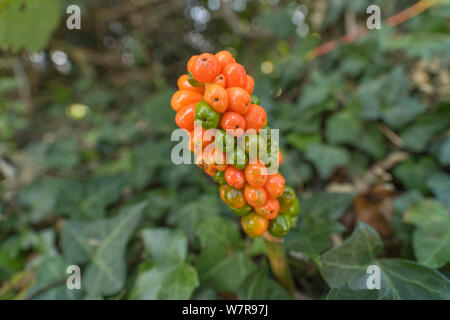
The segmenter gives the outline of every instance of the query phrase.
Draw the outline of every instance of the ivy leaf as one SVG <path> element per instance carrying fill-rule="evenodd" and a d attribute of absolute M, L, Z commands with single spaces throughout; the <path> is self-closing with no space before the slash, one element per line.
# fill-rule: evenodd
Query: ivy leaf
<path fill-rule="evenodd" d="M 342 167 L 348 164 L 350 160 L 350 156 L 347 150 L 339 147 L 329 145 L 321 144 L 314 144 L 308 148 L 305 154 L 306 158 L 312 162 L 313 162 L 318 171 L 321 178 L 324 179 L 328 178 L 338 167 Z"/>
<path fill-rule="evenodd" d="M 187 239 L 183 232 L 179 230 L 175 230 L 167 228 L 154 228 L 150 229 L 146 229 L 142 230 L 142 235 L 145 248 L 150 255 L 154 263 L 160 265 L 168 264 L 169 265 L 182 263 L 185 259 L 187 254 Z"/>
<path fill-rule="evenodd" d="M 38 1 L 26 0 L 16 0 L 14 1 L 3 1 L 0 7 L 0 46 L 5 50 L 9 49 L 16 52 L 24 48 L 34 51 L 42 50 L 48 42 L 52 32 L 57 27 L 60 17 L 60 1 L 56 0 L 42 0 Z"/>
<path fill-rule="evenodd" d="M 434 200 L 425 200 L 416 204 L 408 211 L 404 215 L 406 221 L 417 226 L 417 228 L 414 232 L 413 237 L 413 245 L 415 254 L 419 262 L 427 266 L 436 268 L 444 266 L 450 259 L 450 216 L 447 208 L 440 203 Z"/>
<path fill-rule="evenodd" d="M 445 204 L 449 209 L 450 207 L 450 176 L 444 172 L 440 172 L 430 177 L 427 182 L 427 185 L 436 197 L 439 200 Z"/>
<path fill-rule="evenodd" d="M 199 283 L 196 271 L 193 267 L 186 264 L 178 264 L 167 267 L 161 266 L 157 266 L 149 270 L 138 275 L 135 285 L 130 293 L 129 299 L 136 300 L 161 300 L 165 299 L 176 300 L 185 300 L 190 298 L 194 289 L 198 287 Z"/>
<path fill-rule="evenodd" d="M 346 285 L 339 288 L 331 288 L 326 297 L 327 300 L 392 300 L 393 296 L 392 295 L 392 290 L 388 289 L 381 289 L 377 290 L 365 289 L 353 290 Z"/>
<path fill-rule="evenodd" d="M 360 132 L 362 129 L 362 124 L 356 116 L 352 113 L 348 111 L 343 111 L 335 114 L 327 120 L 326 125 L 326 133 L 327 141 L 332 144 L 348 143 L 349 144 L 358 144 L 359 140 Z"/>
<path fill-rule="evenodd" d="M 65 220 L 62 225 L 62 247 L 64 255 L 71 264 L 81 264 L 88 263 L 83 276 L 84 287 L 91 295 L 110 295 L 115 293 L 121 289 L 125 282 L 126 271 L 125 254 L 126 245 L 134 230 L 137 226 L 140 219 L 141 213 L 147 204 L 144 202 L 123 208 L 116 217 L 107 219 L 102 219 L 91 222 L 86 222 L 71 220 Z"/>
<path fill-rule="evenodd" d="M 323 265 L 320 269 L 322 276 L 331 288 L 341 288 L 346 285 L 353 290 L 367 289 L 367 280 L 369 275 L 366 271 L 369 265 L 377 265 L 380 269 L 381 290 L 388 290 L 392 291 L 392 299 L 450 299 L 450 281 L 443 275 L 435 270 L 414 262 L 391 258 L 376 259 L 382 248 L 382 243 L 381 239 L 374 229 L 363 223 L 359 223 L 355 229 L 351 237 L 346 240 L 343 244 L 324 253 L 321 257 Z"/>
<path fill-rule="evenodd" d="M 400 180 L 406 189 L 416 189 L 425 194 L 428 190 L 427 181 L 429 177 L 430 177 L 439 171 L 439 167 L 433 159 L 429 157 L 422 157 L 416 160 L 410 158 L 396 166 L 393 170 L 394 177 Z"/>
<path fill-rule="evenodd" d="M 267 268 L 261 268 L 261 266 L 258 270 L 249 274 L 245 280 L 238 289 L 237 292 L 239 299 L 246 300 L 290 300 L 291 297 L 287 291 L 276 282 L 269 278 Z"/>
<path fill-rule="evenodd" d="M 308 197 L 304 196 L 300 199 L 302 215 L 306 215 L 312 219 L 317 219 L 322 218 L 326 219 L 337 220 L 342 217 L 342 216 L 351 204 L 353 199 L 356 195 L 353 193 L 340 193 L 318 192 L 313 195 Z"/>

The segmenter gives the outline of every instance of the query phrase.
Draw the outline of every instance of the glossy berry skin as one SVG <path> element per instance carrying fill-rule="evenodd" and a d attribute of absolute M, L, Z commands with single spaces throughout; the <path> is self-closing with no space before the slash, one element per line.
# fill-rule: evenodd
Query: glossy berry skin
<path fill-rule="evenodd" d="M 249 134 L 244 137 L 244 144 L 245 150 L 249 157 L 249 159 L 255 159 L 259 157 L 260 157 L 260 155 L 265 153 L 266 148 L 266 144 L 264 140 L 264 139 L 257 134 Z"/>
<path fill-rule="evenodd" d="M 285 185 L 283 194 L 278 199 L 280 206 L 280 213 L 284 213 L 288 211 L 294 203 L 297 198 L 294 189 L 288 186 L 286 186 Z"/>
<path fill-rule="evenodd" d="M 227 89 L 229 105 L 228 110 L 234 112 L 238 113 L 241 115 L 245 115 L 249 110 L 249 109 L 251 102 L 251 97 L 249 93 L 244 89 L 239 87 L 233 87 Z"/>
<path fill-rule="evenodd" d="M 214 166 L 214 168 L 220 171 L 224 171 L 227 167 L 226 161 L 226 157 L 224 153 L 216 148 L 215 148 L 214 144 L 211 144 L 206 147 L 203 152 L 203 156 L 205 160 L 206 163 L 215 165 Z"/>
<path fill-rule="evenodd" d="M 293 224 L 292 219 L 289 215 L 283 214 L 278 214 L 276 218 L 270 221 L 269 230 L 269 232 L 272 236 L 277 237 L 282 237 L 286 236 L 290 229 L 292 228 Z"/>
<path fill-rule="evenodd" d="M 264 188 L 260 187 L 259 188 L 255 187 L 250 186 L 252 185 L 247 184 L 244 188 L 244 193 L 247 203 L 254 207 L 256 207 L 263 204 L 267 201 L 267 194 Z"/>
<path fill-rule="evenodd" d="M 222 113 L 226 111 L 228 107 L 228 95 L 226 89 L 216 84 L 208 84 L 204 93 L 203 99 L 218 113 Z"/>
<path fill-rule="evenodd" d="M 200 82 L 204 83 L 213 82 L 215 78 L 220 72 L 220 65 L 218 59 L 214 55 L 207 53 L 202 53 L 193 63 L 190 71 L 195 79 Z"/>
<path fill-rule="evenodd" d="M 232 186 L 238 189 L 242 189 L 245 185 L 245 176 L 243 171 L 237 169 L 232 166 L 229 166 L 225 171 L 225 178 L 227 183 Z"/>
<path fill-rule="evenodd" d="M 223 151 L 227 151 L 227 147 L 231 149 L 234 147 L 234 137 L 225 132 L 223 129 L 217 129 L 214 140 L 216 148 Z"/>
<path fill-rule="evenodd" d="M 221 184 L 221 185 L 226 183 L 225 176 L 225 171 L 221 171 L 217 170 L 214 175 L 214 181 L 220 184 Z"/>
<path fill-rule="evenodd" d="M 238 215 L 239 216 L 243 216 L 247 214 L 248 214 L 253 211 L 253 207 L 248 204 L 246 204 L 246 205 L 240 208 L 237 208 L 229 207 L 231 211 Z"/>
<path fill-rule="evenodd" d="M 238 189 L 231 186 L 229 186 L 229 188 L 225 190 L 224 195 L 224 202 L 228 205 L 235 208 L 241 208 L 245 206 L 246 202 L 243 189 Z"/>
<path fill-rule="evenodd" d="M 194 63 L 199 56 L 197 55 L 192 56 L 188 61 L 187 64 L 187 69 L 188 73 L 191 73 L 192 69 L 192 67 Z"/>
<path fill-rule="evenodd" d="M 257 237 L 263 235 L 266 230 L 267 232 L 267 230 L 269 226 L 269 221 L 265 218 L 253 212 L 246 215 L 241 218 L 241 225 L 248 236 L 252 237 Z"/>
<path fill-rule="evenodd" d="M 203 95 L 200 93 L 195 91 L 189 90 L 180 90 L 174 93 L 171 99 L 171 106 L 173 110 L 178 111 L 182 109 L 184 107 L 193 103 L 197 103 L 203 99 Z"/>
<path fill-rule="evenodd" d="M 228 154 L 229 159 L 227 159 L 227 162 L 237 169 L 239 170 L 243 170 L 247 167 L 248 159 L 248 158 L 244 150 L 237 146 L 236 146 L 232 152 Z"/>
<path fill-rule="evenodd" d="M 279 197 L 283 194 L 285 185 L 285 180 L 283 176 L 281 174 L 277 173 L 278 174 L 269 175 L 265 184 L 264 187 L 269 197 L 275 199 Z"/>
<path fill-rule="evenodd" d="M 298 199 L 296 198 L 294 202 L 291 206 L 286 212 L 286 214 L 293 218 L 297 217 L 300 212 L 300 208 Z"/>
<path fill-rule="evenodd" d="M 279 211 L 279 204 L 277 200 L 275 199 L 268 199 L 266 202 L 261 205 L 255 207 L 255 212 L 269 220 L 273 219 L 278 215 Z"/>
<path fill-rule="evenodd" d="M 215 173 L 216 172 L 215 165 L 206 161 L 205 160 L 201 153 L 199 153 L 198 155 L 197 153 L 195 160 L 195 164 L 200 168 L 206 173 L 211 176 L 213 176 Z"/>
<path fill-rule="evenodd" d="M 213 83 L 218 85 L 224 88 L 226 88 L 226 80 L 224 75 L 222 74 L 220 74 L 214 79 Z"/>
<path fill-rule="evenodd" d="M 243 116 L 238 113 L 234 112 L 230 112 L 226 111 L 222 116 L 220 124 L 220 127 L 225 130 L 232 130 L 228 132 L 234 136 L 239 136 L 243 134 L 246 128 L 246 122 Z"/>
<path fill-rule="evenodd" d="M 215 54 L 215 55 L 219 62 L 221 72 L 225 67 L 225 66 L 231 63 L 235 63 L 236 61 L 235 59 L 229 51 L 224 50 Z"/>
<path fill-rule="evenodd" d="M 226 80 L 226 84 L 227 88 L 236 87 L 240 87 L 245 89 L 247 84 L 247 74 L 244 67 L 241 65 L 237 63 L 230 63 L 226 65 L 222 71 L 222 74 L 224 74 Z"/>
<path fill-rule="evenodd" d="M 203 86 L 199 87 L 193 86 L 188 80 L 188 75 L 186 74 L 181 76 L 180 76 L 177 82 L 177 83 L 179 90 L 189 90 L 197 92 L 202 94 L 205 90 Z"/>
<path fill-rule="evenodd" d="M 185 107 L 178 111 L 175 117 L 175 121 L 177 125 L 181 128 L 186 130 L 191 131 L 194 129 L 195 106 L 195 104 L 192 104 Z"/>
<path fill-rule="evenodd" d="M 200 124 L 201 123 L 203 129 L 210 129 L 217 128 L 220 122 L 221 117 L 219 113 L 209 106 L 205 101 L 201 101 L 196 105 L 195 114 L 195 122 Z"/>
<path fill-rule="evenodd" d="M 267 180 L 267 170 L 264 164 L 260 163 L 255 163 L 257 164 L 249 164 L 245 169 L 245 176 L 247 181 L 251 186 L 256 187 L 263 187 Z"/>
<path fill-rule="evenodd" d="M 251 104 L 249 108 L 249 111 L 245 114 L 245 118 L 247 125 L 248 129 L 252 128 L 253 129 L 257 132 L 265 126 L 267 122 L 267 115 L 265 110 L 261 106 L 253 104 Z"/>
<path fill-rule="evenodd" d="M 254 83 L 255 85 L 253 77 L 249 75 L 247 75 L 247 83 L 245 89 L 249 94 L 252 94 L 254 89 Z"/>
<path fill-rule="evenodd" d="M 232 189 L 232 187 L 225 183 L 223 184 L 221 184 L 219 188 L 219 193 L 220 197 L 222 200 L 222 201 L 226 203 L 225 198 L 225 194 L 231 187 Z"/>

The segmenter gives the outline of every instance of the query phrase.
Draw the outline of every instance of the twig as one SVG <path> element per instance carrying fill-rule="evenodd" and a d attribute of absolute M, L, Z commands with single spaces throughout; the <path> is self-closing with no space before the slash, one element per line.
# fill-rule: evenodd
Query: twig
<path fill-rule="evenodd" d="M 338 47 L 341 43 L 345 44 L 349 44 L 354 42 L 359 39 L 371 30 L 366 29 L 362 29 L 354 33 L 351 33 L 334 40 L 329 41 L 321 45 L 310 51 L 306 55 L 307 60 L 312 60 L 316 58 L 326 54 L 332 51 Z M 406 21 L 412 18 L 435 5 L 440 1 L 434 0 L 420 0 L 419 2 L 412 6 L 390 17 L 386 20 L 386 24 L 390 27 L 393 27 Z"/>

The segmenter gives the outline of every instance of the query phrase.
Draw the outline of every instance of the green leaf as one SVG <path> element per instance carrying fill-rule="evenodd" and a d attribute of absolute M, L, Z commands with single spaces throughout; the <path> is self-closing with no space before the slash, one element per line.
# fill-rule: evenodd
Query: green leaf
<path fill-rule="evenodd" d="M 77 144 L 77 140 L 74 138 L 67 138 L 53 143 L 41 142 L 32 144 L 26 147 L 26 152 L 29 156 L 36 164 L 44 169 L 52 169 L 66 171 L 74 167 L 79 161 L 79 154 Z"/>
<path fill-rule="evenodd" d="M 328 251 L 321 256 L 323 266 L 319 269 L 325 280 L 331 288 L 341 288 L 346 285 L 353 290 L 367 289 L 367 280 L 369 275 L 366 270 L 369 265 L 376 265 L 380 268 L 381 274 L 381 290 L 392 290 L 392 299 L 450 299 L 450 282 L 444 275 L 432 269 L 414 262 L 397 259 L 384 258 L 379 260 L 375 258 L 381 251 L 382 247 L 382 243 L 381 239 L 374 229 L 363 223 L 359 223 L 351 237 L 346 240 L 343 244 Z"/>
<path fill-rule="evenodd" d="M 351 204 L 353 199 L 356 195 L 353 193 L 340 193 L 318 192 L 311 196 L 302 196 L 300 199 L 301 206 L 302 216 L 307 216 L 313 219 L 319 219 L 321 218 L 334 220 L 335 221 L 341 218 L 345 212 Z"/>
<path fill-rule="evenodd" d="M 335 114 L 327 120 L 326 125 L 326 133 L 327 141 L 332 144 L 346 144 L 344 143 L 353 144 L 358 144 L 360 137 L 360 133 L 362 129 L 362 125 L 359 119 L 352 113 L 348 111 L 342 111 Z"/>
<path fill-rule="evenodd" d="M 377 290 L 365 289 L 353 290 L 346 285 L 345 285 L 340 288 L 332 288 L 329 292 L 326 297 L 327 300 L 392 300 L 392 290 L 388 289 L 381 289 Z"/>
<path fill-rule="evenodd" d="M 330 247 L 330 236 L 333 234 L 339 234 L 345 231 L 345 227 L 338 223 L 327 219 L 322 219 L 305 219 L 300 221 L 298 230 L 295 229 L 291 230 L 285 238 L 285 245 L 287 249 L 304 253 L 308 255 L 316 264 L 321 265 L 319 254 L 321 253 Z"/>
<path fill-rule="evenodd" d="M 46 46 L 53 31 L 57 27 L 60 17 L 60 8 L 61 2 L 57 0 L 42 0 L 38 1 L 28 0 L 16 0 L 12 1 L 3 1 L 0 5 L 0 47 L 5 50 L 19 51 L 24 48 L 34 51 L 38 51 L 42 49 Z"/>
<path fill-rule="evenodd" d="M 439 167 L 433 159 L 429 157 L 422 157 L 416 160 L 410 158 L 396 166 L 393 170 L 394 177 L 400 180 L 406 189 L 416 189 L 425 194 L 428 190 L 427 181 L 429 177 L 430 177 L 439 171 Z"/>
<path fill-rule="evenodd" d="M 348 164 L 350 160 L 350 156 L 347 150 L 339 147 L 329 145 L 321 144 L 314 144 L 308 148 L 305 154 L 306 158 L 314 164 L 318 171 L 321 178 L 324 179 L 328 178 L 338 167 L 342 167 Z"/>
<path fill-rule="evenodd" d="M 276 282 L 268 277 L 268 272 L 267 268 L 260 268 L 260 269 L 248 275 L 239 288 L 238 287 L 237 294 L 240 300 L 289 300 L 292 298 L 287 291 Z"/>
<path fill-rule="evenodd" d="M 408 211 L 404 215 L 405 221 L 414 224 L 418 228 L 414 231 L 413 238 L 413 245 L 415 254 L 419 262 L 427 266 L 436 268 L 444 266 L 450 259 L 450 217 L 448 209 L 438 202 L 433 200 L 425 200 L 416 204 Z"/>
<path fill-rule="evenodd" d="M 167 265 L 180 264 L 185 260 L 187 253 L 187 239 L 183 232 L 179 230 L 175 230 L 167 228 L 154 228 L 150 229 L 146 229 L 142 230 L 142 234 L 144 245 L 151 258 L 154 263 L 160 266 L 167 264 Z"/>
<path fill-rule="evenodd" d="M 157 266 L 148 271 L 139 274 L 128 298 L 130 299 L 147 300 L 161 300 L 165 299 L 176 300 L 185 300 L 190 298 L 194 289 L 199 285 L 198 277 L 194 268 L 186 264 L 179 264 L 181 265 L 167 266 Z"/>
<path fill-rule="evenodd" d="M 445 166 L 449 166 L 450 164 L 450 136 L 448 136 L 445 140 L 441 147 L 440 146 L 439 161 L 440 163 Z"/>
<path fill-rule="evenodd" d="M 439 172 L 441 173 L 437 173 L 429 178 L 427 182 L 427 185 L 436 197 L 439 200 L 445 204 L 449 209 L 450 207 L 450 175 L 447 174 L 443 172 Z"/>
<path fill-rule="evenodd" d="M 89 263 L 83 275 L 84 288 L 91 294 L 96 295 L 110 295 L 115 293 L 121 289 L 125 282 L 126 271 L 125 254 L 126 245 L 139 222 L 141 214 L 147 203 L 139 203 L 134 205 L 123 208 L 116 217 L 107 219 L 102 219 L 92 222 L 86 222 L 70 220 L 64 221 L 62 225 L 62 247 L 65 257 L 72 264 L 80 264 Z"/>

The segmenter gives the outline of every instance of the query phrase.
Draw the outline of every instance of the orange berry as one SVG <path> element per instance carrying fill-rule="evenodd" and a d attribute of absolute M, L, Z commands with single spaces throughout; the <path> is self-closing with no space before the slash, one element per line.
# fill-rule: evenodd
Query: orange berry
<path fill-rule="evenodd" d="M 226 111 L 228 107 L 228 97 L 227 90 L 220 86 L 216 84 L 209 84 L 206 89 L 204 93 L 204 100 L 216 111 L 220 113 L 222 113 Z"/>
<path fill-rule="evenodd" d="M 191 85 L 188 81 L 188 75 L 185 74 L 185 75 L 180 76 L 177 83 L 179 90 L 189 90 L 201 93 L 203 93 L 205 89 L 204 88 L 203 86 L 199 87 L 195 87 Z"/>
<path fill-rule="evenodd" d="M 248 164 L 246 168 L 245 169 L 245 176 L 247 181 L 251 186 L 256 187 L 263 187 L 267 180 L 267 170 L 264 164 L 262 163 L 258 163 L 256 164 Z"/>
<path fill-rule="evenodd" d="M 191 131 L 194 129 L 194 121 L 196 104 L 191 104 L 189 105 L 184 107 L 180 110 L 177 113 L 175 117 L 175 121 L 177 125 L 181 128 Z"/>
<path fill-rule="evenodd" d="M 214 83 L 221 86 L 221 87 L 226 88 L 226 83 L 225 76 L 223 74 L 219 74 L 214 80 L 213 83 Z"/>
<path fill-rule="evenodd" d="M 215 170 L 215 165 L 208 162 L 202 153 L 198 153 L 200 154 L 196 154 L 195 159 L 195 164 L 200 168 L 205 171 L 208 175 L 212 175 L 215 173 L 216 169 Z"/>
<path fill-rule="evenodd" d="M 198 81 L 204 83 L 213 82 L 215 78 L 220 72 L 220 65 L 218 59 L 213 55 L 209 53 L 203 53 L 193 62 L 191 70 L 193 77 Z"/>
<path fill-rule="evenodd" d="M 178 111 L 184 107 L 190 104 L 199 102 L 203 99 L 203 95 L 201 93 L 190 90 L 179 90 L 172 95 L 171 102 L 171 106 L 173 110 Z"/>
<path fill-rule="evenodd" d="M 188 146 L 189 150 L 193 152 L 195 152 L 196 149 L 201 150 L 215 140 L 214 139 L 213 137 L 208 137 L 205 133 L 206 130 L 202 128 L 202 130 L 195 130 L 195 126 L 194 125 L 194 130 L 189 132 L 190 138 L 190 142 Z"/>
<path fill-rule="evenodd" d="M 243 134 L 246 128 L 246 122 L 243 116 L 235 112 L 225 112 L 222 117 L 220 123 L 221 128 L 225 130 L 229 129 L 234 131 L 230 132 L 235 136 L 239 136 Z M 243 129 L 241 130 L 236 130 L 238 129 Z"/>
<path fill-rule="evenodd" d="M 228 166 L 226 170 L 225 171 L 225 179 L 229 185 L 230 185 L 238 189 L 242 189 L 244 187 L 245 183 L 245 175 L 243 171 L 237 169 L 232 166 Z"/>
<path fill-rule="evenodd" d="M 231 111 L 236 112 L 242 115 L 245 115 L 249 110 L 249 109 L 251 102 L 251 96 L 247 91 L 242 88 L 238 87 L 227 88 L 226 90 L 228 94 L 229 106 L 228 110 Z"/>
<path fill-rule="evenodd" d="M 285 180 L 283 176 L 281 174 L 277 173 L 278 174 L 269 175 L 265 184 L 264 187 L 269 197 L 275 199 L 279 197 L 283 194 L 285 185 Z"/>
<path fill-rule="evenodd" d="M 247 124 L 247 128 L 250 129 L 255 129 L 256 131 L 257 132 L 265 126 L 267 122 L 267 115 L 265 110 L 261 106 L 253 104 L 251 104 L 248 111 L 245 115 L 245 119 Z"/>
<path fill-rule="evenodd" d="M 275 218 L 278 214 L 279 210 L 279 204 L 278 200 L 274 199 L 269 199 L 263 204 L 255 207 L 255 209 L 256 213 L 267 219 L 271 220 Z"/>
<path fill-rule="evenodd" d="M 190 72 L 192 71 L 192 67 L 194 63 L 199 56 L 197 55 L 192 56 L 188 61 L 187 66 L 187 71 Z"/>
<path fill-rule="evenodd" d="M 219 62 L 221 71 L 223 70 L 225 66 L 231 63 L 235 63 L 236 61 L 235 59 L 229 51 L 224 50 L 219 52 L 215 55 Z"/>
<path fill-rule="evenodd" d="M 214 168 L 220 171 L 224 171 L 227 167 L 226 161 L 226 157 L 224 153 L 218 149 L 213 145 L 207 145 L 209 146 L 204 149 L 204 154 L 205 162 L 214 166 Z"/>
<path fill-rule="evenodd" d="M 253 212 L 243 216 L 241 219 L 241 225 L 243 229 L 246 233 L 248 235 L 251 237 L 255 237 L 263 235 L 267 230 L 269 226 L 269 220 Z"/>
<path fill-rule="evenodd" d="M 252 94 L 254 89 L 254 83 L 255 85 L 253 77 L 249 75 L 247 75 L 247 84 L 245 88 L 246 91 L 250 94 Z"/>
<path fill-rule="evenodd" d="M 227 87 L 238 87 L 245 88 L 247 84 L 247 74 L 244 67 L 241 65 L 237 63 L 228 63 L 224 68 L 222 72 L 225 76 L 226 82 Z"/>
<path fill-rule="evenodd" d="M 266 202 L 267 198 L 267 194 L 264 188 L 260 187 L 254 187 L 248 184 L 246 184 L 244 189 L 244 193 L 247 203 L 254 207 L 258 206 Z"/>

